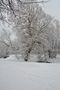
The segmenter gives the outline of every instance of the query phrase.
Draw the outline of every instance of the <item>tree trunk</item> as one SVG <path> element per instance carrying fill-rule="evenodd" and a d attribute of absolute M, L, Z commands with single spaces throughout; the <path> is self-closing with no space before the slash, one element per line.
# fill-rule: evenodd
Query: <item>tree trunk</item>
<path fill-rule="evenodd" d="M 35 42 L 33 40 L 32 43 L 30 47 L 29 47 L 27 51 L 26 49 L 26 55 L 24 59 L 24 61 L 28 61 L 29 56 L 32 50 L 33 46 Z"/>

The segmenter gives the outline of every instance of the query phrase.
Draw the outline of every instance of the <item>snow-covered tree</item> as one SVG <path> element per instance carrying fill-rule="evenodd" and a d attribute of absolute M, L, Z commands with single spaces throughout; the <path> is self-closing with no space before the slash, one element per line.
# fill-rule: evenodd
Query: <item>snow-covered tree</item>
<path fill-rule="evenodd" d="M 2 50 L 4 51 L 0 53 L 1 54 L 2 53 L 3 58 L 4 56 L 3 52 L 5 52 L 6 57 L 8 55 L 17 50 L 17 48 L 15 44 L 15 41 L 16 39 L 13 40 L 12 37 L 13 39 L 12 34 L 13 36 L 12 31 L 4 30 L 7 28 L 4 29 L 3 27 L 0 35 L 0 45 L 1 43 L 0 47 L 1 45 L 0 52 Z M 15 52 L 15 53 L 16 53 L 17 52 Z"/>
<path fill-rule="evenodd" d="M 57 37 L 55 36 L 57 36 L 56 32 L 57 28 L 55 28 L 54 24 L 51 22 L 53 22 L 52 17 L 46 14 L 39 5 L 39 3 L 45 3 L 48 1 L 44 1 L 40 0 L 41 1 L 33 0 L 1 0 L 0 3 L 0 20 L 1 20 L 8 23 L 9 25 L 10 23 L 17 34 L 18 39 L 17 40 L 17 47 L 20 47 L 17 49 L 21 49 L 22 53 L 24 57 L 24 60 L 27 61 L 28 61 L 30 54 L 32 53 L 41 54 L 39 55 L 44 54 L 45 59 L 46 61 L 46 53 L 48 53 L 48 51 L 53 49 L 56 48 Z M 11 43 L 12 50 L 13 48 L 10 40 L 8 40 L 8 43 L 10 43 L 9 46 Z M 7 41 L 4 41 L 4 43 L 7 43 Z"/>
<path fill-rule="evenodd" d="M 4 29 L 2 29 L 2 31 L 0 35 L 0 52 L 1 50 L 0 55 L 2 57 L 7 57 L 9 54 L 9 48 L 12 44 L 10 37 L 10 34 Z"/>
<path fill-rule="evenodd" d="M 21 12 L 19 19 L 18 17 L 16 25 L 17 31 L 17 36 L 19 37 L 19 41 L 21 37 L 21 41 L 20 44 L 22 41 L 22 46 L 24 54 L 25 58 L 24 56 L 26 62 L 27 61 L 28 61 L 29 56 L 32 51 L 34 51 L 35 48 L 39 46 L 38 50 L 37 51 L 37 52 L 41 52 L 39 50 L 40 47 L 41 49 L 41 45 L 44 51 L 44 55 L 45 53 L 45 47 L 47 46 L 48 47 L 47 43 L 48 43 L 47 37 L 47 33 L 48 27 L 51 22 L 52 18 L 48 15 L 44 13 L 41 7 L 37 4 L 33 4 L 29 5 L 25 5 L 23 11 L 22 9 L 22 14 Z"/>

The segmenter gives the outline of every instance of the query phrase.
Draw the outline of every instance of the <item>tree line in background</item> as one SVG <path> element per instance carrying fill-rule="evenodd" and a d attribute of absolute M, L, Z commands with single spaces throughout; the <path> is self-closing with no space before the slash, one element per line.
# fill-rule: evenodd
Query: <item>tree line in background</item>
<path fill-rule="evenodd" d="M 44 12 L 42 9 L 42 7 L 38 4 L 41 3 L 45 3 L 49 1 L 39 1 L 39 2 L 36 0 L 21 0 L 23 1 L 17 0 L 1 0 L 0 3 L 0 19 L 3 24 L 6 23 L 11 26 L 12 26 L 12 31 L 16 33 L 16 36 L 17 38 L 13 40 L 11 40 L 11 35 L 8 30 L 2 29 L 3 33 L 0 36 L 0 44 L 1 48 L 0 48 L 1 50 L 0 55 L 1 57 L 5 56 L 4 57 L 10 54 L 22 54 L 22 57 L 23 55 L 25 61 L 28 61 L 31 54 L 35 54 L 38 55 L 39 61 L 41 60 L 41 56 L 44 55 L 44 61 L 47 62 L 47 55 L 50 58 L 56 57 L 56 54 L 59 53 L 58 49 L 60 49 L 60 35 L 59 37 L 60 29 L 60 22 Z"/>

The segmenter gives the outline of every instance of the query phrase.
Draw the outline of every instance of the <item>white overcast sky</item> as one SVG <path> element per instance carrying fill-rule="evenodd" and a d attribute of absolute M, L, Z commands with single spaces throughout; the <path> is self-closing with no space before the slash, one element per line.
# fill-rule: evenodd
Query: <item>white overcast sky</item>
<path fill-rule="evenodd" d="M 45 4 L 42 5 L 44 9 L 44 11 L 54 17 L 60 21 L 60 0 L 49 0 L 49 2 Z"/>

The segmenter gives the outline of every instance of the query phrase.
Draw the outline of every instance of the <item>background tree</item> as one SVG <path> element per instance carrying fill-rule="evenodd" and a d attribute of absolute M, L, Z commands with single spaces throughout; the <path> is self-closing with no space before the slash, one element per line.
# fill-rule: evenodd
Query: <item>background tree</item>
<path fill-rule="evenodd" d="M 3 53 L 2 51 L 0 54 L 1 55 L 2 52 L 2 58 L 3 57 L 5 57 L 6 55 L 6 57 L 10 54 L 16 54 L 17 50 L 18 52 L 18 48 L 16 44 L 16 43 L 15 39 L 16 41 L 16 36 L 14 40 L 12 40 L 13 36 L 12 38 L 12 32 L 10 30 L 9 33 L 7 29 L 6 31 L 3 27 L 0 35 L 0 47 L 1 45 L 0 52 L 2 49 Z M 3 54 L 5 51 L 5 55 Z"/>

